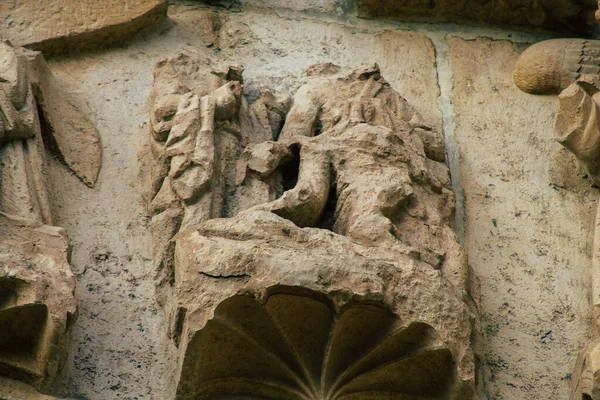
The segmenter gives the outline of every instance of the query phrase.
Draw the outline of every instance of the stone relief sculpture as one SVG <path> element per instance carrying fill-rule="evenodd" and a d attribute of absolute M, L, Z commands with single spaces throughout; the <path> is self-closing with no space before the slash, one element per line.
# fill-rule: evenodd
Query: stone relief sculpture
<path fill-rule="evenodd" d="M 173 280 L 173 255 L 174 244 L 170 241 L 179 230 L 209 219 L 233 215 L 241 206 L 235 193 L 235 175 L 237 160 L 241 150 L 248 142 L 256 142 L 273 138 L 273 129 L 280 124 L 285 115 L 284 107 L 269 93 L 265 93 L 251 109 L 241 95 L 242 81 L 242 67 L 213 68 L 211 61 L 192 53 L 184 52 L 158 64 L 155 71 L 155 82 L 151 95 L 151 110 L 152 152 L 156 161 L 153 167 L 152 176 L 153 199 L 151 205 L 155 260 L 162 281 Z"/>
<path fill-rule="evenodd" d="M 43 392 L 52 391 L 53 381 L 65 362 L 69 328 L 77 317 L 74 293 L 75 280 L 70 268 L 68 239 L 63 229 L 52 226 L 54 221 L 48 196 L 45 170 L 45 146 L 42 131 L 46 134 L 46 143 L 53 146 L 67 166 L 90 186 L 96 180 L 100 163 L 98 134 L 90 121 L 77 107 L 55 80 L 40 54 L 13 47 L 8 41 L 0 43 L 0 325 L 0 397 L 11 395 L 19 398 L 18 381 L 28 384 Z M 86 149 L 74 149 L 83 145 Z"/>
<path fill-rule="evenodd" d="M 441 137 L 382 77 L 377 66 L 352 71 L 328 63 L 311 67 L 293 97 L 262 90 L 251 105 L 244 96 L 242 67 L 222 67 L 193 52 L 182 52 L 157 64 L 151 99 L 152 152 L 155 162 L 151 207 L 158 284 L 164 291 L 161 300 L 170 320 L 170 336 L 178 351 L 177 381 L 173 390 L 177 398 L 360 399 L 390 397 L 469 399 L 474 397 L 474 358 L 471 346 L 473 310 L 467 290 L 467 261 L 451 227 L 455 205 Z"/>
<path fill-rule="evenodd" d="M 523 91 L 534 94 L 558 94 L 559 106 L 556 116 L 554 136 L 557 141 L 575 155 L 583 169 L 595 185 L 600 185 L 600 126 L 598 117 L 600 104 L 600 41 L 579 39 L 555 39 L 538 43 L 530 47 L 522 54 L 517 62 L 513 77 L 516 85 Z M 600 327 L 600 280 L 598 247 L 600 230 L 598 226 L 600 220 L 597 214 L 594 244 L 592 295 L 594 318 L 594 335 L 596 339 L 582 351 L 575 371 L 571 399 L 600 399 L 600 339 L 598 335 Z"/>
<path fill-rule="evenodd" d="M 600 72 L 600 41 L 584 39 L 552 39 L 535 44 L 524 51 L 517 61 L 513 74 L 514 83 L 523 91 L 534 94 L 558 94 L 583 76 L 590 75 L 597 76 Z"/>

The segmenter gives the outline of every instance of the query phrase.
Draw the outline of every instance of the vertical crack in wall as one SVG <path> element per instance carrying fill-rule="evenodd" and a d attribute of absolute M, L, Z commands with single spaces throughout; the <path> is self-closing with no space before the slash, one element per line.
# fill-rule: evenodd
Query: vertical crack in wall
<path fill-rule="evenodd" d="M 455 229 L 459 242 L 463 245 L 465 244 L 466 230 L 466 219 L 465 196 L 462 184 L 462 176 L 459 147 L 455 135 L 456 126 L 454 106 L 452 101 L 453 81 L 453 77 L 449 54 L 449 47 L 447 43 L 445 34 L 440 33 L 429 36 L 433 43 L 435 51 L 437 79 L 440 92 L 438 99 L 438 106 L 442 115 L 442 128 L 446 150 L 447 161 L 450 171 L 452 184 L 456 197 Z"/>

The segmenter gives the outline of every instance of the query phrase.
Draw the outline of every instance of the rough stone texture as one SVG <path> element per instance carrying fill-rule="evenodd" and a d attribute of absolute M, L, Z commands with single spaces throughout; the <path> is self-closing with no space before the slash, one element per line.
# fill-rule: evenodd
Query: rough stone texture
<path fill-rule="evenodd" d="M 511 73 L 522 47 L 503 41 L 480 39 L 471 42 L 451 36 L 448 40 L 454 77 L 453 99 L 457 121 L 455 134 L 461 148 L 462 178 L 466 199 L 466 247 L 471 268 L 481 287 L 478 302 L 484 337 L 478 350 L 482 355 L 482 374 L 488 397 L 501 399 L 542 398 L 566 398 L 578 351 L 588 342 L 591 332 L 589 299 L 591 275 L 590 258 L 593 220 L 596 194 L 577 172 L 574 158 L 552 140 L 554 112 L 557 101 L 555 97 L 532 96 L 521 92 L 511 81 Z"/>
<path fill-rule="evenodd" d="M 356 15 L 362 18 L 376 18 L 403 21 L 440 22 L 454 22 L 470 24 L 508 26 L 524 28 L 539 28 L 581 35 L 588 32 L 595 24 L 594 14 L 597 8 L 596 0 L 511 0 L 503 1 L 493 0 L 489 1 L 473 0 L 444 0 L 440 1 L 424 0 L 300 0 L 293 1 L 276 0 L 205 0 L 206 3 L 226 7 L 231 7 L 237 5 L 276 8 L 286 8 L 298 11 L 318 12 L 347 15 Z"/>
<path fill-rule="evenodd" d="M 88 119 L 74 106 L 68 109 L 69 113 L 57 111 L 64 109 L 63 104 L 69 98 L 55 81 L 40 55 L 14 47 L 7 42 L 0 42 L 0 142 L 0 189 L 0 327 L 0 375 L 18 380 L 31 385 L 43 392 L 52 391 L 55 379 L 65 362 L 70 328 L 76 317 L 76 306 L 73 294 L 75 281 L 68 260 L 70 252 L 66 235 L 63 229 L 51 226 L 54 220 L 49 200 L 45 151 L 39 117 L 43 115 L 68 119 L 72 117 L 91 125 Z M 48 132 L 48 138 L 71 133 L 67 124 L 53 122 L 50 126 L 62 132 Z M 52 99 L 57 103 L 52 107 L 35 97 L 34 92 Z M 8 396 L 12 386 L 0 386 L 0 396 Z"/>
<path fill-rule="evenodd" d="M 558 94 L 559 104 L 555 125 L 555 139 L 576 156 L 581 167 L 597 187 L 600 183 L 600 124 L 598 120 L 600 81 L 600 42 L 592 40 L 557 39 L 545 41 L 532 46 L 519 57 L 513 76 L 515 82 L 520 89 L 529 93 Z M 592 268 L 592 289 L 591 294 L 594 325 L 595 340 L 582 351 L 577 364 L 572 385 L 571 399 L 600 399 L 599 365 L 598 324 L 600 317 L 600 277 L 598 271 L 598 215 L 594 224 L 596 228 Z"/>
<path fill-rule="evenodd" d="M 598 117 L 598 106 L 600 86 L 598 74 L 583 75 L 575 82 L 562 91 L 558 97 L 560 105 L 556 116 L 555 133 L 556 140 L 575 155 L 586 174 L 597 186 L 600 182 L 600 168 L 598 164 L 600 128 Z M 600 275 L 598 271 L 599 262 L 598 243 L 599 236 L 598 213 L 596 215 L 593 254 L 591 303 L 593 315 L 595 340 L 582 351 L 575 370 L 575 375 L 572 386 L 571 399 L 576 400 L 581 398 L 600 399 L 599 364 L 600 357 L 598 353 L 600 348 L 599 344 L 600 298 Z"/>
<path fill-rule="evenodd" d="M 473 359 L 470 349 L 471 315 L 458 288 L 448 283 L 443 274 L 412 257 L 385 247 L 367 247 L 353 243 L 346 237 L 320 229 L 300 228 L 289 221 L 267 212 L 250 211 L 231 219 L 212 220 L 182 234 L 177 242 L 177 278 L 176 287 L 179 321 L 177 333 L 181 335 L 182 369 L 177 398 L 186 399 L 200 396 L 248 394 L 251 398 L 330 399 L 334 393 L 345 398 L 381 398 L 382 392 L 432 398 L 472 399 Z M 388 315 L 386 323 L 374 315 L 343 319 L 347 314 L 370 307 Z M 290 358 L 269 321 L 279 327 L 296 359 Z M 248 337 L 228 333 L 226 327 L 239 325 L 248 331 Z M 324 347 L 328 340 L 321 337 L 331 330 L 335 332 L 326 357 Z M 414 331 L 421 340 L 431 335 L 430 343 L 424 346 L 409 338 Z M 260 319 L 260 304 L 264 304 L 268 314 Z M 239 378 L 247 378 L 251 384 L 242 387 Z M 270 366 L 273 362 L 284 363 L 280 368 Z M 276 358 L 269 361 L 268 352 L 273 352 Z M 328 328 L 334 321 L 340 328 Z M 322 363 L 330 365 L 321 373 Z M 330 382 L 341 379 L 337 386 Z M 210 337 L 219 334 L 220 340 Z"/>
<path fill-rule="evenodd" d="M 170 24 L 165 24 L 148 36 L 138 35 L 129 46 L 98 53 L 81 55 L 49 62 L 53 71 L 67 86 L 68 91 L 84 95 L 96 119 L 101 140 L 103 165 L 96 185 L 91 189 L 87 188 L 55 158 L 50 158 L 51 199 L 54 204 L 57 224 L 66 228 L 69 233 L 73 250 L 71 263 L 77 278 L 76 295 L 78 302 L 79 316 L 71 331 L 71 343 L 67 363 L 57 384 L 56 395 L 90 399 L 168 399 L 165 390 L 172 373 L 165 365 L 168 356 L 162 346 L 167 341 L 162 314 L 156 303 L 150 229 L 147 208 L 143 196 L 150 191 L 150 179 L 141 173 L 150 170 L 150 164 L 137 156 L 148 143 L 148 101 L 153 79 L 153 68 L 159 60 L 185 46 L 202 47 L 201 42 Z"/>
<path fill-rule="evenodd" d="M 0 334 L 0 375 L 7 377 L 11 377 L 32 385 L 43 391 L 51 390 L 56 376 L 64 364 L 69 337 L 68 330 L 74 321 L 76 314 L 76 306 L 73 294 L 75 282 L 67 257 L 68 253 L 67 239 L 63 230 L 26 219 L 13 217 L 0 212 L 0 236 L 2 240 L 0 246 L 0 324 L 3 328 Z M 8 395 L 7 388 L 0 386 L 0 397 Z"/>
<path fill-rule="evenodd" d="M 58 400 L 60 398 L 49 395 L 41 394 L 30 386 L 21 382 L 7 378 L 0 377 L 0 394 L 3 400 Z"/>
<path fill-rule="evenodd" d="M 0 36 L 11 41 L 15 45 L 43 51 L 46 56 L 69 52 L 80 49 L 96 49 L 100 47 L 121 42 L 133 34 L 164 19 L 168 5 L 166 0 L 121 0 L 99 1 L 92 0 L 78 1 L 68 1 L 54 0 L 39 2 L 34 2 L 27 0 L 18 0 L 14 1 L 3 1 L 0 5 L 0 14 L 4 18 L 0 30 Z"/>
<path fill-rule="evenodd" d="M 555 128 L 555 139 L 574 154 L 589 177 L 596 185 L 600 185 L 600 167 L 599 163 L 600 147 L 600 125 L 598 119 L 598 92 L 600 88 L 598 78 L 592 79 L 585 77 L 561 92 L 559 96 L 560 107 L 557 113 Z"/>
<path fill-rule="evenodd" d="M 440 126 L 440 112 L 436 104 L 438 93 L 433 45 L 424 35 L 410 32 L 378 31 L 375 35 L 352 28 L 309 20 L 302 21 L 307 40 L 298 41 L 298 19 L 274 18 L 265 13 L 231 14 L 195 7 L 172 7 L 177 23 L 158 27 L 152 34 L 139 36 L 125 48 L 51 61 L 51 68 L 72 91 L 90 95 L 86 97 L 97 118 L 103 149 L 103 165 L 98 182 L 91 192 L 51 158 L 52 200 L 57 206 L 57 222 L 69 231 L 73 246 L 72 264 L 78 280 L 76 295 L 79 305 L 79 317 L 73 329 L 69 360 L 58 390 L 61 395 L 80 395 L 90 399 L 113 398 L 166 398 L 165 383 L 173 371 L 164 352 L 164 328 L 161 311 L 155 305 L 151 242 L 148 215 L 141 197 L 150 191 L 150 180 L 138 174 L 150 170 L 149 164 L 136 158 L 148 135 L 148 104 L 154 64 L 182 47 L 194 48 L 233 64 L 244 60 L 246 88 L 253 99 L 257 80 L 265 78 L 272 86 L 298 87 L 302 82 L 295 76 L 312 64 L 325 60 L 356 66 L 378 60 L 383 73 L 393 86 L 434 126 Z M 225 44 L 219 52 L 216 47 L 206 48 L 207 36 L 199 37 L 178 21 L 185 16 L 193 20 L 201 19 L 205 13 L 218 13 L 223 26 L 214 33 Z M 254 29 L 244 40 L 232 40 L 233 35 L 238 29 Z"/>
<path fill-rule="evenodd" d="M 523 91 L 534 94 L 558 94 L 583 76 L 598 76 L 600 72 L 600 41 L 580 39 L 554 39 L 538 43 L 527 48 L 518 58 L 513 74 L 514 83 Z"/>
<path fill-rule="evenodd" d="M 534 42 L 545 38 L 514 32 L 480 28 L 391 23 L 380 20 L 356 20 L 287 11 L 228 13 L 223 8 L 209 9 L 196 6 L 172 6 L 172 21 L 156 27 L 153 32 L 137 36 L 124 47 L 52 60 L 51 67 L 71 91 L 83 94 L 92 108 L 102 139 L 104 165 L 95 188 L 90 190 L 56 160 L 50 158 L 51 197 L 58 225 L 68 229 L 73 245 L 72 265 L 78 280 L 76 291 L 80 315 L 73 327 L 70 354 L 57 393 L 94 399 L 169 399 L 165 391 L 174 369 L 162 347 L 169 339 L 164 336 L 165 321 L 155 301 L 149 217 L 141 197 L 151 192 L 149 178 L 138 173 L 150 171 L 148 160 L 136 157 L 148 140 L 148 104 L 154 64 L 176 51 L 190 47 L 227 64 L 244 63 L 246 96 L 252 101 L 258 98 L 259 87 L 296 88 L 304 83 L 297 75 L 312 64 L 329 61 L 349 67 L 378 62 L 385 77 L 430 124 L 440 129 L 443 112 L 445 133 L 451 141 L 455 116 L 450 90 L 451 73 L 447 64 L 446 32 L 469 39 L 479 36 Z M 469 249 L 481 272 L 505 269 L 513 245 L 521 255 L 549 249 L 548 256 L 532 255 L 528 265 L 545 270 L 555 259 L 567 266 L 553 280 L 546 277 L 542 289 L 536 285 L 544 276 L 533 267 L 509 269 L 513 281 L 528 280 L 512 289 L 527 312 L 511 313 L 490 306 L 486 315 L 501 315 L 509 325 L 486 325 L 508 340 L 493 340 L 488 348 L 492 354 L 519 353 L 525 366 L 532 359 L 532 368 L 519 367 L 517 379 L 507 367 L 494 375 L 490 384 L 498 399 L 566 398 L 569 372 L 573 371 L 575 348 L 588 342 L 584 339 L 558 338 L 589 327 L 588 310 L 589 249 L 582 248 L 588 243 L 590 196 L 579 194 L 586 184 L 581 175 L 575 176 L 576 162 L 550 138 L 556 100 L 523 95 L 508 82 L 515 58 L 513 46 L 507 44 L 495 52 L 476 53 L 480 60 L 496 59 L 502 66 L 500 73 L 495 66 L 477 68 L 477 82 L 490 90 L 485 97 L 460 108 L 461 129 L 454 131 L 456 138 L 468 128 L 469 138 L 461 141 L 462 158 L 471 164 L 485 163 L 484 174 L 492 174 L 501 186 L 503 197 L 491 203 L 497 192 L 484 192 L 469 201 L 474 214 L 469 229 L 482 234 L 469 239 Z M 519 208 L 543 210 L 545 215 L 522 213 L 515 223 L 516 229 L 485 248 L 483 240 L 493 225 L 485 216 L 501 221 L 493 210 L 504 210 L 516 202 L 525 202 L 518 195 L 550 183 L 557 185 L 543 201 Z M 558 307 L 565 303 L 563 314 L 544 315 L 539 327 L 551 320 L 554 330 L 541 346 L 542 335 L 530 340 L 509 326 L 530 327 L 537 308 Z M 497 179 L 497 173 L 510 180 L 515 173 L 508 162 L 522 160 L 515 167 L 542 165 L 527 183 L 517 179 L 518 187 Z M 505 81 L 505 97 L 494 92 L 489 79 Z M 563 278 L 580 275 L 582 283 L 567 291 Z M 464 122 L 475 110 L 492 108 L 492 112 Z M 509 388 L 520 380 L 530 383 L 527 390 Z M 546 367 L 563 369 L 565 374 L 545 374 Z M 559 386 L 556 395 L 537 381 Z M 531 149 L 542 140 L 543 154 Z M 463 45 L 479 48 L 480 42 L 468 41 Z M 503 158 L 486 159 L 501 150 Z M 460 161 L 452 152 L 448 161 Z M 504 151 L 505 143 L 518 142 Z M 497 246 L 506 246 L 499 257 Z M 477 226 L 477 215 L 485 215 Z M 460 172 L 452 177 L 460 182 Z M 517 346 L 509 342 L 517 336 Z M 535 235 L 537 242 L 526 241 Z M 533 272 L 539 280 L 529 279 Z"/>
<path fill-rule="evenodd" d="M 395 30 L 384 27 L 373 32 L 364 27 L 354 27 L 308 19 L 280 18 L 277 24 L 272 23 L 274 16 L 268 13 L 257 12 L 237 14 L 203 7 L 174 5 L 170 7 L 170 17 L 183 29 L 188 29 L 197 36 L 200 43 L 217 53 L 221 61 L 237 65 L 242 61 L 245 69 L 246 91 L 252 98 L 256 98 L 258 89 L 253 82 L 265 78 L 274 89 L 292 85 L 298 86 L 302 83 L 288 76 L 296 76 L 314 64 L 332 62 L 341 65 L 356 66 L 377 63 L 386 79 L 423 117 L 427 123 L 441 130 L 441 114 L 437 102 L 439 95 L 435 65 L 435 52 L 431 40 L 421 33 Z M 298 37 L 297 24 L 302 21 L 302 41 Z"/>
<path fill-rule="evenodd" d="M 199 381 L 192 379 L 191 391 L 203 395 L 221 393 L 229 386 L 229 394 L 266 397 L 311 399 L 334 398 L 359 399 L 389 397 L 392 391 L 418 394 L 420 398 L 444 397 L 455 378 L 452 354 L 444 345 L 432 327 L 422 322 L 417 322 L 407 325 L 379 303 L 348 301 L 338 292 L 332 301 L 316 292 L 296 287 L 279 286 L 270 289 L 259 299 L 246 295 L 235 296 L 224 301 L 216 308 L 214 317 L 188 347 L 194 347 L 200 363 L 184 371 L 186 381 L 193 375 L 200 376 Z M 245 383 L 235 380 L 242 377 L 247 378 Z M 271 384 L 277 381 L 282 383 L 276 387 Z"/>
<path fill-rule="evenodd" d="M 174 344 L 180 348 L 181 371 L 177 387 L 177 398 L 245 395 L 260 398 L 328 398 L 366 396 L 376 398 L 390 393 L 435 398 L 468 399 L 474 396 L 474 361 L 470 346 L 472 316 L 467 304 L 467 262 L 452 229 L 454 204 L 441 136 L 382 78 L 378 65 L 349 71 L 328 62 L 309 67 L 305 84 L 288 100 L 278 101 L 274 94 L 265 90 L 251 106 L 241 96 L 243 80 L 241 67 L 220 67 L 199 54 L 184 52 L 158 63 L 151 98 L 151 139 L 157 167 L 153 175 L 152 225 L 155 248 L 159 287 L 163 290 L 174 284 L 171 295 L 165 299 Z M 350 336 L 327 341 L 336 312 L 349 330 L 365 329 L 359 317 L 353 324 L 343 318 L 346 302 L 338 302 L 336 311 L 324 311 L 328 302 L 316 304 L 314 296 L 337 296 L 341 295 L 392 310 L 387 329 L 369 334 L 393 336 L 369 353 L 369 340 L 352 344 Z M 243 292 L 258 294 L 280 285 L 315 291 L 312 295 L 289 294 L 285 303 L 298 310 L 286 316 L 271 309 L 269 321 L 277 312 L 283 335 L 298 360 L 294 361 L 279 350 L 257 350 L 255 341 L 268 334 L 277 342 L 274 326 L 270 332 L 260 316 L 248 316 L 246 300 L 230 298 Z M 220 301 L 225 301 L 233 323 L 249 330 L 252 340 L 235 339 L 214 324 L 205 325 Z M 366 359 L 347 371 L 343 365 L 328 372 L 328 360 L 342 356 L 324 352 L 329 343 L 331 351 L 337 346 L 358 347 Z M 406 352 L 390 350 L 409 346 L 412 329 L 438 337 L 424 355 L 406 359 Z M 281 352 L 282 363 L 293 372 L 286 378 L 263 366 L 265 354 Z M 343 381 L 336 385 L 327 374 L 338 374 Z M 264 326 L 262 335 L 247 326 Z M 240 360 L 229 359 L 231 352 L 240 354 Z M 170 253 L 170 243 L 175 243 L 175 259 Z M 434 384 L 436 374 L 447 377 Z M 235 216 L 231 219 L 213 219 L 224 216 Z M 416 329 L 413 323 L 427 325 Z"/>
<path fill-rule="evenodd" d="M 332 0 L 308 0 L 292 2 L 288 2 L 281 0 L 241 0 L 242 5 L 265 7 L 274 7 L 289 8 L 298 11 L 305 11 L 327 13 L 338 13 L 343 11 L 343 2 Z"/>
<path fill-rule="evenodd" d="M 101 167 L 101 146 L 97 129 L 91 118 L 91 111 L 79 94 L 67 93 L 62 84 L 52 73 L 41 54 L 36 52 L 30 55 L 30 67 L 34 92 L 40 115 L 41 128 L 45 143 L 70 170 L 90 188 L 95 184 Z"/>

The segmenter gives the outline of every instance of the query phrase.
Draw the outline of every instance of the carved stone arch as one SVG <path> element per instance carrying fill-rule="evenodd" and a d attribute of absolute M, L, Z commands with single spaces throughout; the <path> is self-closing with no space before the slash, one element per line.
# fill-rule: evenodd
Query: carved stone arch
<path fill-rule="evenodd" d="M 235 295 L 223 301 L 216 307 L 213 318 L 191 338 L 186 350 L 178 392 L 178 399 L 251 399 L 320 400 L 383 399 L 441 399 L 448 398 L 456 379 L 456 367 L 452 354 L 440 339 L 435 329 L 426 323 L 414 322 L 407 325 L 384 304 L 371 301 L 350 301 L 340 306 L 318 292 L 297 287 L 278 286 L 267 289 L 263 299 L 248 295 Z"/>

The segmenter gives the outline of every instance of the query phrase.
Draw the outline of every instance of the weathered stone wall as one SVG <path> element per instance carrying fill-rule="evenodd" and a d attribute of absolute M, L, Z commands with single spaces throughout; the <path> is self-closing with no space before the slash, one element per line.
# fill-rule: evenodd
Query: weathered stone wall
<path fill-rule="evenodd" d="M 157 303 L 148 205 L 151 195 L 149 144 L 149 101 L 155 63 L 183 49 L 197 51 L 221 64 L 244 64 L 244 94 L 250 103 L 259 97 L 260 88 L 291 92 L 304 84 L 304 71 L 313 64 L 328 62 L 355 68 L 377 62 L 384 77 L 422 116 L 427 123 L 443 133 L 457 204 L 456 231 L 466 250 L 470 271 L 469 288 L 481 320 L 476 324 L 475 349 L 478 354 L 478 399 L 567 399 L 578 353 L 589 341 L 592 333 L 591 286 L 591 255 L 597 192 L 578 170 L 574 158 L 552 139 L 557 97 L 527 95 L 512 83 L 512 70 L 519 54 L 530 44 L 547 37 L 482 27 L 408 24 L 352 17 L 348 3 L 320 1 L 293 2 L 295 10 L 281 9 L 282 1 L 247 2 L 240 13 L 225 8 L 175 3 L 169 7 L 169 19 L 131 39 L 121 47 L 51 59 L 49 65 L 68 90 L 86 98 L 101 139 L 103 167 L 94 188 L 87 188 L 55 158 L 49 158 L 49 189 L 57 226 L 66 228 L 72 245 L 71 265 L 77 279 L 76 297 L 80 313 L 72 328 L 68 359 L 54 393 L 87 398 L 162 399 L 172 397 L 177 350 L 167 335 L 167 318 Z M 278 8 L 270 11 L 252 6 Z"/>
<path fill-rule="evenodd" d="M 518 27 L 522 29 L 546 29 L 576 35 L 588 33 L 595 25 L 594 14 L 597 8 L 597 0 L 542 0 L 538 1 L 528 0 L 481 1 L 475 0 L 361 0 L 299 0 L 291 2 L 283 0 L 203 0 L 204 3 L 233 8 L 240 5 L 267 8 L 289 9 L 311 13 L 327 13 L 371 19 L 380 19 L 404 21 L 433 22 L 454 22 L 475 25 L 490 25 L 509 27 Z"/>

